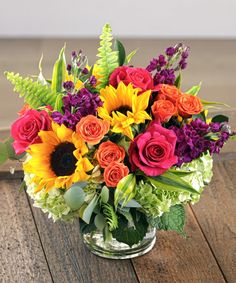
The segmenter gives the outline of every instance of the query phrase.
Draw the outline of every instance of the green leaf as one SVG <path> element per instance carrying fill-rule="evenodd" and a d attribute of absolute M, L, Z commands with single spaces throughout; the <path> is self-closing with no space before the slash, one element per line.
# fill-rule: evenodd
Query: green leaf
<path fill-rule="evenodd" d="M 4 141 L 4 142 L 6 146 L 8 155 L 8 159 L 14 160 L 18 160 L 22 159 L 25 155 L 27 153 L 17 154 L 16 154 L 14 149 L 13 146 L 14 139 L 11 137 L 10 137 Z"/>
<path fill-rule="evenodd" d="M 84 210 L 81 217 L 83 221 L 87 223 L 88 225 L 90 222 L 90 220 L 93 212 L 97 204 L 99 198 L 96 194 L 88 205 Z"/>
<path fill-rule="evenodd" d="M 114 201 L 115 207 L 117 207 L 118 203 L 121 202 L 122 202 L 122 206 L 124 206 L 135 196 L 135 192 L 136 178 L 134 174 L 129 174 L 120 180 L 115 190 Z"/>
<path fill-rule="evenodd" d="M 55 103 L 54 110 L 57 111 L 61 112 L 62 114 L 63 101 L 63 99 L 62 101 L 64 95 L 60 93 L 57 95 L 57 97 Z"/>
<path fill-rule="evenodd" d="M 123 45 L 120 41 L 116 39 L 114 44 L 114 48 L 117 52 L 118 50 L 118 56 L 119 66 L 122 66 L 123 65 L 125 61 L 126 55 L 125 49 Z"/>
<path fill-rule="evenodd" d="M 37 81 L 42 85 L 47 85 L 47 82 L 43 75 L 42 71 L 42 67 L 43 53 L 42 55 L 39 62 L 39 74 L 37 78 Z"/>
<path fill-rule="evenodd" d="M 58 58 L 54 65 L 52 77 L 52 81 L 51 88 L 53 92 L 61 92 L 62 90 L 62 85 L 65 80 L 66 76 L 66 66 L 65 51 L 66 43 L 63 48 L 61 50 Z"/>
<path fill-rule="evenodd" d="M 179 89 L 181 88 L 182 78 L 182 74 L 180 71 L 175 81 L 174 85 Z"/>
<path fill-rule="evenodd" d="M 148 227 L 148 223 L 144 214 L 140 213 L 137 211 L 133 213 L 132 212 L 133 219 L 133 226 L 131 226 L 132 224 L 128 222 L 126 218 L 122 215 L 119 218 L 119 224 L 118 228 L 111 232 L 113 236 L 117 241 L 122 242 L 130 246 L 131 247 L 135 244 L 139 243 L 144 237 L 146 235 Z"/>
<path fill-rule="evenodd" d="M 182 169 L 172 168 L 167 171 L 174 174 L 175 174 L 181 177 L 184 177 L 194 173 L 196 171 L 183 170 L 185 169 Z"/>
<path fill-rule="evenodd" d="M 25 181 L 23 180 L 21 183 L 20 187 L 19 188 L 19 192 L 21 192 L 26 189 L 27 189 L 27 186 Z"/>
<path fill-rule="evenodd" d="M 80 231 L 83 235 L 84 234 L 90 233 L 96 230 L 97 228 L 94 223 L 95 222 L 91 221 L 91 224 L 89 224 L 85 223 L 82 219 L 79 219 L 80 227 Z"/>
<path fill-rule="evenodd" d="M 195 190 L 192 186 L 183 180 L 178 174 L 172 172 L 168 172 L 168 171 L 161 175 L 154 177 L 147 177 L 147 178 L 152 184 L 155 187 L 162 190 L 173 191 L 186 191 L 192 193 L 199 194 L 199 192 Z"/>
<path fill-rule="evenodd" d="M 97 214 L 95 217 L 94 222 L 95 226 L 100 230 L 102 231 L 106 225 L 106 221 L 104 216 L 101 214 Z"/>
<path fill-rule="evenodd" d="M 221 105 L 226 107 L 230 107 L 230 106 L 224 103 L 211 101 L 207 101 L 202 99 L 200 99 L 204 107 L 205 105 L 205 108 L 214 108 L 215 105 Z M 214 107 L 211 107 L 212 106 Z"/>
<path fill-rule="evenodd" d="M 137 53 L 138 49 L 136 49 L 134 50 L 126 56 L 126 58 L 125 63 L 128 64 L 136 53 Z"/>
<path fill-rule="evenodd" d="M 155 218 L 148 218 L 148 221 L 151 226 L 156 228 L 160 230 L 171 230 L 175 231 L 183 236 L 187 236 L 186 235 L 184 231 L 185 219 L 185 211 L 183 206 L 181 205 L 176 205 L 171 207 L 169 212 L 166 212 L 162 214 L 162 216 Z"/>
<path fill-rule="evenodd" d="M 85 201 L 85 197 L 86 195 L 83 189 L 87 184 L 86 182 L 80 182 L 76 183 L 70 188 L 65 192 L 64 197 L 66 203 L 72 210 L 76 210 L 80 208 L 84 202 Z"/>
<path fill-rule="evenodd" d="M 213 122 L 219 122 L 220 123 L 225 122 L 229 122 L 229 118 L 227 116 L 223 115 L 218 115 L 214 116 L 211 120 Z"/>
<path fill-rule="evenodd" d="M 107 204 L 103 204 L 103 214 L 105 218 L 105 219 L 110 231 L 112 231 L 118 227 L 118 218 L 113 208 L 110 204 L 106 203 Z"/>
<path fill-rule="evenodd" d="M 194 96 L 196 96 L 199 92 L 201 88 L 201 83 L 200 81 L 199 85 L 193 86 L 193 87 L 184 93 L 189 94 L 190 94 Z"/>
<path fill-rule="evenodd" d="M 201 119 L 201 120 L 206 122 L 206 116 L 205 111 L 202 111 L 201 113 L 193 115 L 192 118 L 193 120 L 200 119 Z"/>
<path fill-rule="evenodd" d="M 103 187 L 100 194 L 100 198 L 102 203 L 107 203 L 109 199 L 109 189 L 105 186 L 103 186 Z"/>
<path fill-rule="evenodd" d="M 0 165 L 4 163 L 8 158 L 8 153 L 7 148 L 5 144 L 6 143 L 0 142 Z"/>
<path fill-rule="evenodd" d="M 111 32 L 111 28 L 109 24 L 106 24 L 103 28 L 102 35 L 101 33 L 100 40 L 100 47 L 98 48 L 98 52 L 97 56 L 101 59 L 98 59 L 97 63 L 101 70 L 98 74 L 102 77 L 99 79 L 99 83 L 97 87 L 99 90 L 107 85 L 109 78 L 109 77 L 113 70 L 119 66 L 118 59 L 118 53 L 117 51 L 113 51 L 111 47 L 112 45 L 112 40 L 113 38 Z"/>
<path fill-rule="evenodd" d="M 121 206 L 122 207 L 126 206 L 124 207 L 130 207 L 141 208 L 142 207 L 136 200 L 132 199 L 129 201 L 127 201 L 129 202 L 124 205 L 122 202 L 119 202 L 119 203 Z"/>
<path fill-rule="evenodd" d="M 22 78 L 19 74 L 15 74 L 12 72 L 6 72 L 4 73 L 6 77 L 14 86 L 14 91 L 19 93 L 20 97 L 24 97 L 24 101 L 30 105 L 31 107 L 36 109 L 42 106 L 51 105 L 54 109 L 56 98 L 57 100 L 57 93 L 53 92 L 48 86 L 40 84 L 39 82 L 35 82 L 30 78 Z"/>

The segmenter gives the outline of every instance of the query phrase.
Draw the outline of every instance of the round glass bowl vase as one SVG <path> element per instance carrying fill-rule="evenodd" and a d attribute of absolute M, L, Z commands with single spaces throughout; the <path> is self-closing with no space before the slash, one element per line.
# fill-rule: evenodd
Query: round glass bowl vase
<path fill-rule="evenodd" d="M 156 240 L 156 228 L 149 227 L 147 232 L 143 240 L 136 244 L 131 247 L 124 243 L 120 242 L 113 238 L 109 241 L 104 242 L 102 231 L 98 230 L 82 235 L 85 244 L 92 253 L 101 257 L 113 259 L 128 259 L 136 257 L 143 255 L 147 253 L 154 247 Z"/>

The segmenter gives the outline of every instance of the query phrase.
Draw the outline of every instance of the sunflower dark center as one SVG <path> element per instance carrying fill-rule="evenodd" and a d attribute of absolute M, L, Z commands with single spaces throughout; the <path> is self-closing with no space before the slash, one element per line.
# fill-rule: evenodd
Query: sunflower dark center
<path fill-rule="evenodd" d="M 50 159 L 50 164 L 52 169 L 57 176 L 65 176 L 72 175 L 74 172 L 76 168 L 76 164 L 77 160 L 73 154 L 73 151 L 76 150 L 74 144 L 67 142 L 58 145 L 52 153 Z"/>
<path fill-rule="evenodd" d="M 132 109 L 128 106 L 124 105 L 125 106 L 120 106 L 120 107 L 114 110 L 115 111 L 117 111 L 121 113 L 126 115 L 128 111 L 131 111 L 132 113 Z"/>

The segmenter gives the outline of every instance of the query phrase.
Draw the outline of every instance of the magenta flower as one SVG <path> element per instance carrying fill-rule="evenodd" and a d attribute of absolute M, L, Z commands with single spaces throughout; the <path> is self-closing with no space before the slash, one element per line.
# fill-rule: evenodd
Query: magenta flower
<path fill-rule="evenodd" d="M 159 124 L 155 121 L 153 121 L 145 132 L 137 136 L 133 141 L 130 146 L 129 151 L 129 160 L 134 172 L 137 168 L 139 169 L 149 176 L 156 176 L 162 174 L 175 164 L 177 163 L 178 159 L 174 154 L 177 137 L 173 131 L 164 128 Z"/>

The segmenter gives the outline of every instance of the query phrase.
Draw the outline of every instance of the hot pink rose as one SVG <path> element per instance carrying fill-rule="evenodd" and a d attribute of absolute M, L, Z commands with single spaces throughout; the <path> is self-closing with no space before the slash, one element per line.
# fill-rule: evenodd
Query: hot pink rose
<path fill-rule="evenodd" d="M 41 142 L 40 138 L 38 134 L 40 130 L 47 130 L 51 129 L 51 121 L 49 116 L 47 112 L 43 110 L 44 111 L 37 111 L 33 109 L 31 109 L 26 111 L 23 115 L 14 122 L 11 127 L 11 134 L 14 139 L 13 146 L 17 155 L 22 153 L 32 144 Z"/>
<path fill-rule="evenodd" d="M 163 128 L 160 124 L 155 121 L 153 121 L 145 132 L 137 136 L 133 141 L 130 146 L 129 151 L 129 158 L 133 171 L 138 168 L 142 171 L 149 176 L 155 176 L 163 174 L 166 171 L 172 166 L 177 163 L 178 158 L 174 154 L 176 142 L 177 137 L 173 131 Z"/>
<path fill-rule="evenodd" d="M 140 68 L 135 68 L 126 66 L 123 66 L 116 68 L 110 76 L 109 83 L 116 88 L 121 80 L 127 86 L 130 82 L 135 88 L 139 88 L 141 89 L 140 93 L 141 93 L 147 90 L 153 90 L 154 88 L 153 80 L 151 75 L 146 69 Z"/>

